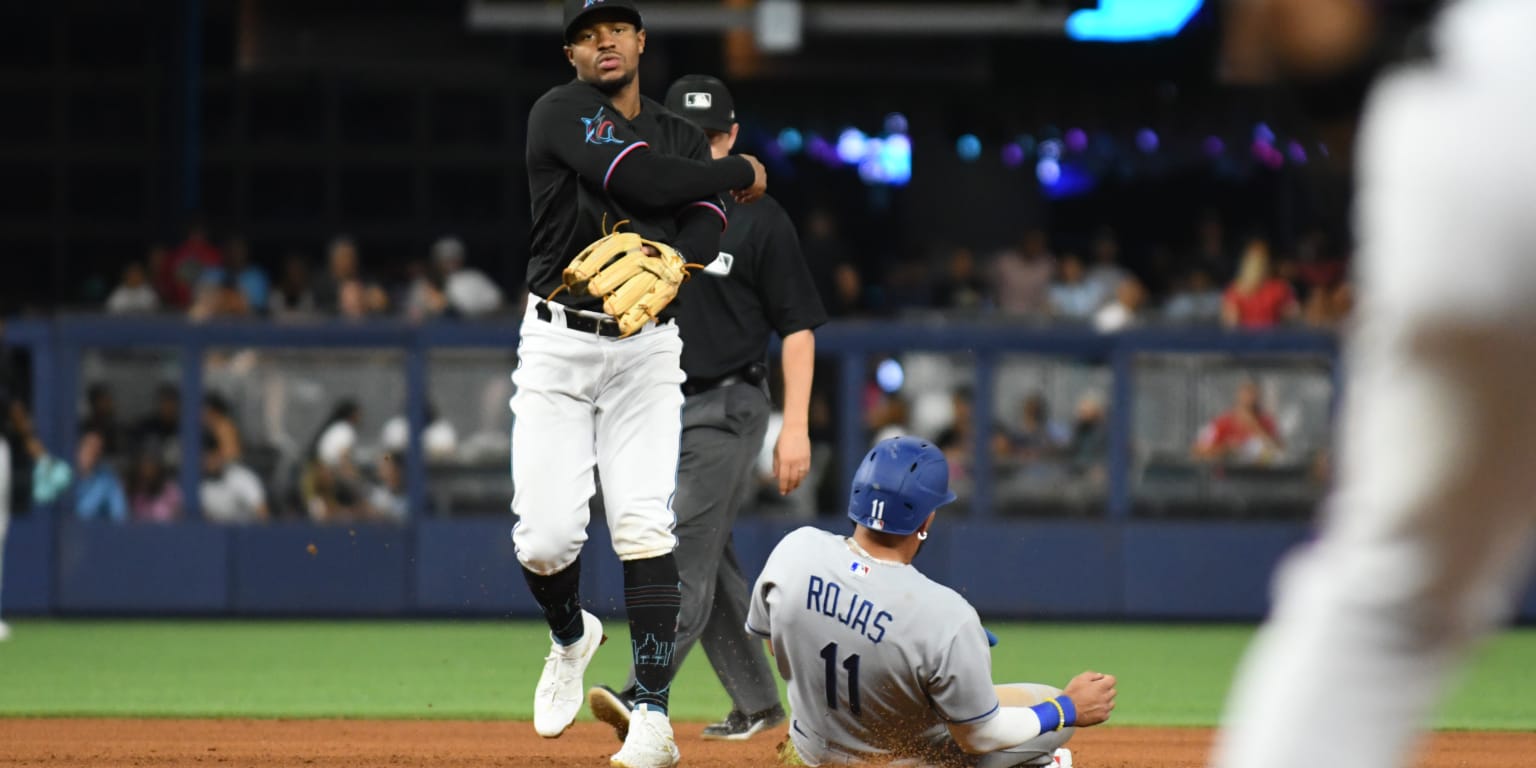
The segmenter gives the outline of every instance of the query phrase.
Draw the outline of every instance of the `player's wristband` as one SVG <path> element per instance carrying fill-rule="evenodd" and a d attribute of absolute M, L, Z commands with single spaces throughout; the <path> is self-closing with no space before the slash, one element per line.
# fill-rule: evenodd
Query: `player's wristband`
<path fill-rule="evenodd" d="M 1043 733 L 1061 730 L 1064 727 L 1072 726 L 1075 722 L 1077 713 L 1074 705 L 1069 697 L 1063 695 L 1031 707 L 1040 722 L 1040 732 Z"/>

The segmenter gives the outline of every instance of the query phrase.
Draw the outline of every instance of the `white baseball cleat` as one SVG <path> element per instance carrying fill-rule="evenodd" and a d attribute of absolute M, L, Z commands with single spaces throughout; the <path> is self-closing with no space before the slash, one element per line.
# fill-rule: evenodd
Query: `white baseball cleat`
<path fill-rule="evenodd" d="M 583 675 L 599 647 L 607 638 L 603 635 L 601 622 L 592 614 L 584 610 L 581 615 L 583 624 L 583 637 L 569 647 L 553 642 L 535 691 L 534 714 L 534 726 L 537 733 L 544 738 L 556 738 L 569 728 L 581 708 L 584 698 Z"/>
<path fill-rule="evenodd" d="M 1070 749 L 1064 748 L 1057 748 L 1052 755 L 1052 764 L 1053 768 L 1073 768 L 1073 761 Z"/>
<path fill-rule="evenodd" d="M 0 620 L 0 641 L 4 641 L 10 638 L 11 632 L 9 626 L 4 622 Z"/>
<path fill-rule="evenodd" d="M 676 744 L 672 727 L 666 713 L 652 710 L 646 705 L 640 705 L 631 712 L 628 733 L 622 748 L 610 758 L 611 768 L 674 768 L 680 762 L 680 753 Z"/>

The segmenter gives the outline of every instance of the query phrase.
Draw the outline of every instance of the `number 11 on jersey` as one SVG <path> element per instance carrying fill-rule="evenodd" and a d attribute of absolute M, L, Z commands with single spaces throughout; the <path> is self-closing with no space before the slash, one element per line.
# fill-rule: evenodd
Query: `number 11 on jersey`
<path fill-rule="evenodd" d="M 826 644 L 819 654 L 825 661 L 826 678 L 825 683 L 825 695 L 829 710 L 834 711 L 838 708 L 837 683 L 836 676 L 838 645 L 834 642 Z M 843 661 L 841 665 L 848 673 L 849 711 L 856 716 L 861 714 L 858 671 L 860 658 L 858 654 L 852 654 Z"/>

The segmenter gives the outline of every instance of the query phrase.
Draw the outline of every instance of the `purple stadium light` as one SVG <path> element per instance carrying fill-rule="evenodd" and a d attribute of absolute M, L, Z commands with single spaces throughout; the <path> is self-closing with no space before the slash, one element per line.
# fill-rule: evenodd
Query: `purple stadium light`
<path fill-rule="evenodd" d="M 1086 131 L 1080 128 L 1071 128 L 1065 134 L 1064 138 L 1066 148 L 1070 151 L 1076 153 L 1083 152 L 1088 146 L 1089 140 Z"/>
<path fill-rule="evenodd" d="M 888 134 L 905 134 L 908 132 L 909 124 L 907 117 L 903 114 L 899 112 L 893 112 L 886 116 L 884 122 L 884 131 Z"/>
<path fill-rule="evenodd" d="M 1286 155 L 1291 162 L 1298 164 L 1305 164 L 1308 160 L 1308 156 L 1306 151 L 1302 144 L 1298 141 L 1292 140 L 1287 144 Z"/>
<path fill-rule="evenodd" d="M 1276 135 L 1272 128 L 1265 123 L 1261 122 L 1255 125 L 1253 135 L 1254 141 L 1272 145 L 1276 139 Z"/>
<path fill-rule="evenodd" d="M 1203 143 L 1203 148 L 1206 154 L 1213 157 L 1219 156 L 1225 152 L 1225 142 L 1218 136 L 1213 135 L 1207 137 Z"/>
<path fill-rule="evenodd" d="M 1149 129 L 1141 129 L 1136 136 L 1136 145 L 1143 153 L 1151 153 L 1156 151 L 1159 146 L 1159 138 L 1153 130 Z"/>
<path fill-rule="evenodd" d="M 1014 142 L 1009 142 L 1002 147 L 1001 154 L 1001 158 L 1005 167 L 1012 168 L 1017 168 L 1022 165 L 1025 159 L 1025 153 L 1024 149 Z"/>

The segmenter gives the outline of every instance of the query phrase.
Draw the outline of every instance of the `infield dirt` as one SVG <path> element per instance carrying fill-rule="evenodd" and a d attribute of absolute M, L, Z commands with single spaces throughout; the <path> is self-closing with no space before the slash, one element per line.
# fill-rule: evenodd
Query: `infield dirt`
<path fill-rule="evenodd" d="M 604 767 L 619 744 L 608 727 L 580 722 L 558 740 L 539 739 L 527 722 L 99 719 L 0 719 L 0 766 L 36 766 L 46 768 L 121 766 L 167 767 L 218 766 L 225 768 L 304 766 L 351 768 L 358 766 L 534 766 L 542 768 Z M 1208 729 L 1108 727 L 1080 731 L 1071 743 L 1077 768 L 1202 768 L 1213 733 Z M 1420 768 L 1499 768 L 1526 763 L 1536 752 L 1536 734 L 1509 732 L 1444 732 L 1434 735 L 1421 752 Z M 768 768 L 777 765 L 772 749 L 785 735 L 783 727 L 744 743 L 707 742 L 699 738 L 703 725 L 684 723 L 677 727 L 685 768 Z M 1319 765 L 1327 764 L 1325 752 L 1319 754 Z"/>

